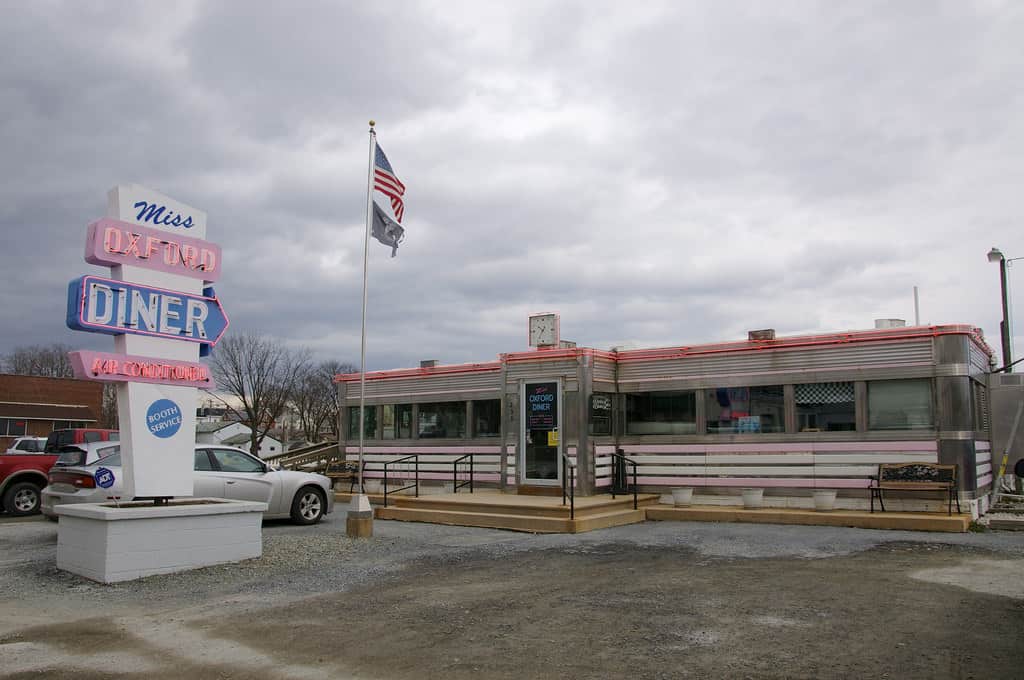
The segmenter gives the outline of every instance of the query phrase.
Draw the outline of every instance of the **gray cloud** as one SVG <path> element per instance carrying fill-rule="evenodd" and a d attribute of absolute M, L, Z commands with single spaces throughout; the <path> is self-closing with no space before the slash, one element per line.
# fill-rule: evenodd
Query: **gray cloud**
<path fill-rule="evenodd" d="M 380 141 L 407 187 L 406 242 L 395 259 L 371 242 L 368 360 L 372 369 L 405 366 L 427 357 L 456 362 L 492 359 L 499 352 L 524 349 L 527 313 L 560 310 L 564 335 L 587 346 L 684 344 L 740 338 L 748 328 L 773 326 L 783 334 L 869 327 L 874 317 L 913 317 L 911 287 L 920 285 L 923 322 L 974 322 L 996 345 L 999 311 L 997 270 L 983 256 L 995 244 L 1010 256 L 1024 255 L 1018 195 L 1024 175 L 1024 61 L 1018 45 L 1024 13 L 1013 3 L 858 4 L 800 3 L 783 7 L 661 3 L 421 3 L 358 6 L 332 3 L 20 4 L 9 6 L 1 30 L 0 91 L 6 114 L 0 120 L 0 229 L 6 235 L 0 300 L 19 320 L 4 331 L 0 353 L 20 344 L 60 341 L 83 347 L 107 347 L 109 338 L 69 332 L 63 325 L 66 281 L 94 269 L 81 260 L 85 224 L 104 213 L 106 189 L 122 181 L 145 184 L 209 212 L 209 238 L 224 247 L 225 276 L 216 286 L 236 329 L 265 331 L 327 358 L 358 360 L 368 118 L 377 118 Z"/>

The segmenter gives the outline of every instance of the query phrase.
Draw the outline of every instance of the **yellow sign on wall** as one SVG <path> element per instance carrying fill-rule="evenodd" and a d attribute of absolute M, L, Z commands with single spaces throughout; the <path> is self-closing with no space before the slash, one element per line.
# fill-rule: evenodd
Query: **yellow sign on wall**
<path fill-rule="evenodd" d="M 557 430 L 548 431 L 547 440 L 547 445 L 553 447 L 558 446 L 559 442 L 559 434 Z"/>

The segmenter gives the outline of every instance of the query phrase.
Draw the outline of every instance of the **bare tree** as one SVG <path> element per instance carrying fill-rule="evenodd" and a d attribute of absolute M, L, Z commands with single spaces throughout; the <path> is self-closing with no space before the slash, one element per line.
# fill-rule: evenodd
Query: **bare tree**
<path fill-rule="evenodd" d="M 53 377 L 73 377 L 73 370 L 67 353 L 72 349 L 68 346 L 58 342 L 48 346 L 38 345 L 16 347 L 12 352 L 3 357 L 3 367 L 5 372 L 18 375 Z"/>
<path fill-rule="evenodd" d="M 219 343 L 213 353 L 211 364 L 219 391 L 227 394 L 237 400 L 236 405 L 225 399 L 220 400 L 251 428 L 250 451 L 257 456 L 262 442 L 292 398 L 295 387 L 306 372 L 309 361 L 307 351 L 293 351 L 279 341 L 252 333 L 229 336 Z"/>
<path fill-rule="evenodd" d="M 329 379 L 330 385 L 330 398 L 331 410 L 327 421 L 328 429 L 335 438 L 340 438 L 339 423 L 342 411 L 342 406 L 338 398 L 338 391 L 334 379 L 337 375 L 357 372 L 358 367 L 350 363 L 330 360 L 321 363 L 320 366 L 323 373 Z"/>
<path fill-rule="evenodd" d="M 351 372 L 356 369 L 350 364 L 332 360 L 322 362 L 309 368 L 296 387 L 292 401 L 292 406 L 298 416 L 304 438 L 310 442 L 320 441 L 322 432 L 326 430 L 337 436 L 337 426 L 339 407 L 334 379 L 337 374 Z"/>
<path fill-rule="evenodd" d="M 116 383 L 106 382 L 103 385 L 100 421 L 100 427 L 110 429 L 119 429 L 119 419 L 117 405 Z"/>

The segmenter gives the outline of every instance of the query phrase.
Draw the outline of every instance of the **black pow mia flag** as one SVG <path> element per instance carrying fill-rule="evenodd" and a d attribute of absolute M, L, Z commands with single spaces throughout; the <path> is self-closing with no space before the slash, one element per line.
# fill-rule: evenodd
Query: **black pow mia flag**
<path fill-rule="evenodd" d="M 404 240 L 404 228 L 381 209 L 374 200 L 373 209 L 372 236 L 381 243 L 392 248 L 392 252 L 391 257 L 396 257 L 398 245 Z"/>

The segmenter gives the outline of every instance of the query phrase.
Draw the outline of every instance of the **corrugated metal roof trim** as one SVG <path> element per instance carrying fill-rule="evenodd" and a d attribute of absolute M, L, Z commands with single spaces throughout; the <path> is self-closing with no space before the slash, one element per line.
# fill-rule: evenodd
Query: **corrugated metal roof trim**
<path fill-rule="evenodd" d="M 500 359 L 507 363 L 569 359 L 575 359 L 581 356 L 588 356 L 615 360 L 616 353 L 590 348 L 581 347 L 577 348 L 557 349 L 540 349 L 533 351 L 525 352 L 503 353 L 499 355 Z"/>
<path fill-rule="evenodd" d="M 498 361 L 492 362 L 446 365 L 422 368 L 409 368 L 370 372 L 366 374 L 366 380 L 382 380 L 400 378 L 419 378 L 450 374 L 496 371 L 500 371 L 504 363 L 510 363 L 532 361 L 545 361 L 565 359 L 574 359 L 579 356 L 592 356 L 614 361 L 616 354 L 590 348 L 572 348 L 570 349 L 547 349 L 525 352 L 500 354 Z M 358 382 L 360 378 L 358 373 L 335 375 L 334 382 Z"/>
<path fill-rule="evenodd" d="M 759 342 L 742 341 L 652 349 L 620 351 L 617 356 L 619 362 L 641 361 L 656 359 L 672 359 L 713 354 L 759 351 L 830 345 L 835 345 L 923 338 L 947 335 L 968 335 L 977 345 L 990 354 L 992 350 L 984 342 L 980 329 L 967 325 L 943 325 L 943 326 L 909 327 L 802 336 L 794 336 Z"/>
<path fill-rule="evenodd" d="M 504 353 L 499 355 L 499 361 L 493 362 L 449 365 L 423 368 L 410 368 L 366 373 L 366 380 L 383 380 L 399 378 L 420 378 L 440 375 L 501 370 L 503 363 L 550 361 L 574 359 L 580 356 L 589 356 L 620 362 L 663 360 L 715 354 L 783 349 L 924 338 L 946 335 L 968 335 L 975 345 L 990 356 L 994 353 L 984 340 L 981 329 L 970 325 L 954 324 L 946 325 L 877 329 L 839 333 L 784 337 L 771 341 L 739 341 L 699 345 L 610 352 L 590 348 L 542 349 L 526 352 Z M 361 378 L 359 373 L 335 375 L 335 382 L 357 382 Z"/>
<path fill-rule="evenodd" d="M 500 371 L 502 366 L 500 361 L 493 362 L 461 364 L 419 368 L 409 368 L 370 372 L 366 373 L 366 380 L 381 380 L 403 378 L 421 378 L 452 374 L 494 371 Z M 351 373 L 335 375 L 334 382 L 358 382 L 360 378 L 360 373 Z"/>
<path fill-rule="evenodd" d="M 918 338 L 913 341 L 866 343 L 855 346 L 824 345 L 811 348 L 779 348 L 773 352 L 723 353 L 682 356 L 645 358 L 623 363 L 619 369 L 618 379 L 620 383 L 629 382 L 639 377 L 667 378 L 673 376 L 752 374 L 760 372 L 780 372 L 861 368 L 867 365 L 929 365 L 932 360 L 932 344 L 928 338 Z"/>

